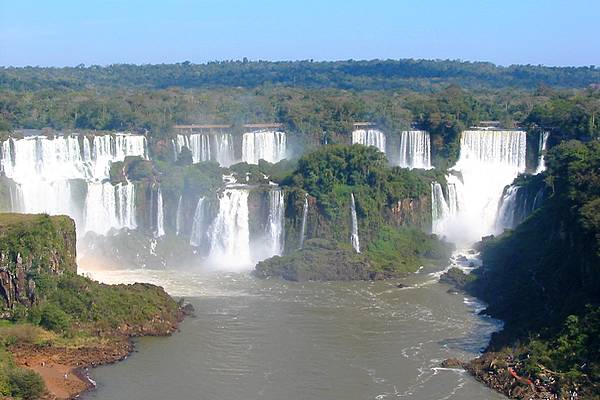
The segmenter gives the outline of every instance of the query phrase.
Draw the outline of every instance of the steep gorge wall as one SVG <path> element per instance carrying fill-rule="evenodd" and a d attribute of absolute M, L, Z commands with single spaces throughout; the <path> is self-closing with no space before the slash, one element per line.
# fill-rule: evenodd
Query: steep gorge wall
<path fill-rule="evenodd" d="M 75 223 L 71 218 L 64 216 L 32 215 L 19 214 L 0 214 L 0 310 L 4 310 L 3 315 L 9 315 L 11 310 L 18 304 L 28 307 L 36 303 L 37 299 L 34 277 L 41 273 L 57 275 L 67 272 L 76 272 L 76 240 Z"/>

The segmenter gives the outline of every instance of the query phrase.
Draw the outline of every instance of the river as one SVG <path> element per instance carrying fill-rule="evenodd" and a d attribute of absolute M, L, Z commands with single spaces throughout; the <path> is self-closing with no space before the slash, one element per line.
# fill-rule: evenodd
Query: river
<path fill-rule="evenodd" d="M 478 383 L 463 371 L 438 368 L 440 361 L 452 357 L 467 359 L 475 357 L 488 341 L 491 333 L 499 328 L 499 322 L 475 314 L 481 307 L 474 299 L 452 293 L 431 274 L 420 272 L 400 281 L 408 287 L 398 288 L 398 281 L 366 282 L 321 282 L 293 283 L 275 279 L 259 280 L 246 273 L 139 270 L 86 272 L 93 278 L 108 283 L 127 283 L 142 281 L 159 284 L 174 296 L 183 296 L 194 305 L 196 312 L 181 325 L 180 332 L 166 338 L 143 338 L 136 340 L 136 351 L 124 362 L 92 369 L 91 376 L 97 383 L 97 389 L 83 395 L 82 399 L 157 399 L 244 399 L 384 399 L 399 398 L 422 399 L 501 399 L 505 398 Z"/>

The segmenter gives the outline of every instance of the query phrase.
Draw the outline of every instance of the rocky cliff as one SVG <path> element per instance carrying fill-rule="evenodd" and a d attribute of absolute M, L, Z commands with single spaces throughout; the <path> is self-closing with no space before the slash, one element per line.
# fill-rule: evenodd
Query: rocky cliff
<path fill-rule="evenodd" d="M 3 317 L 10 316 L 16 305 L 20 304 L 27 307 L 36 303 L 37 299 L 34 277 L 41 273 L 47 273 L 58 276 L 64 272 L 76 272 L 77 268 L 75 259 L 76 253 L 76 240 L 75 223 L 71 218 L 64 216 L 32 215 L 21 214 L 0 214 L 0 310 Z"/>

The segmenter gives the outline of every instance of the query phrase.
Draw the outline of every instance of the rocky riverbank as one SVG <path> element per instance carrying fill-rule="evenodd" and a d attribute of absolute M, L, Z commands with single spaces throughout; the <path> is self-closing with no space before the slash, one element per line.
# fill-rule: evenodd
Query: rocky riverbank
<path fill-rule="evenodd" d="M 146 336 L 168 336 L 176 332 L 179 324 L 185 317 L 194 311 L 190 304 L 180 308 L 174 313 L 165 317 L 161 315 L 142 325 L 135 324 L 121 326 L 114 330 L 106 332 L 98 331 L 95 336 L 63 340 L 47 343 L 19 342 L 8 347 L 16 365 L 36 372 L 41 376 L 46 387 L 46 392 L 42 398 L 49 400 L 75 399 L 82 393 L 95 387 L 95 382 L 89 378 L 88 369 L 102 365 L 114 363 L 125 359 L 134 349 L 133 337 Z"/>

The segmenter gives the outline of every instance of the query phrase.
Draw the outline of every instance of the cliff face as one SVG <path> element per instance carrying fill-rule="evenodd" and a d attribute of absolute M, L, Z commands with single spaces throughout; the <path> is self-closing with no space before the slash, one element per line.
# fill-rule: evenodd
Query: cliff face
<path fill-rule="evenodd" d="M 414 199 L 412 198 L 400 199 L 389 211 L 390 220 L 394 226 L 398 227 L 405 226 L 415 226 L 427 231 L 431 225 L 431 201 L 430 196 L 422 196 L 419 198 Z"/>
<path fill-rule="evenodd" d="M 9 316 L 17 303 L 27 307 L 37 302 L 36 285 L 33 278 L 36 274 L 43 272 L 58 275 L 64 272 L 76 272 L 77 268 L 75 259 L 76 253 L 76 234 L 74 221 L 67 216 L 30 215 L 26 214 L 0 214 L 0 316 Z"/>

